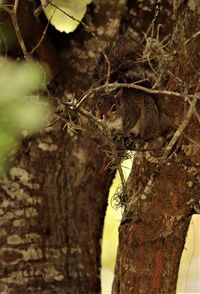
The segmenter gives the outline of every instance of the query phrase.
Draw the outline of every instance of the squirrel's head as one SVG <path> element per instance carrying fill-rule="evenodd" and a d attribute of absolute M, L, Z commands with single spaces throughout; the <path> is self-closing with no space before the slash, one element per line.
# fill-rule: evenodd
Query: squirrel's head
<path fill-rule="evenodd" d="M 121 87 L 121 89 L 114 92 L 115 93 L 107 94 L 103 94 L 99 97 L 97 102 L 96 105 L 96 117 L 103 120 L 109 129 L 121 130 L 122 128 L 122 100 L 121 98 L 123 93 L 123 89 Z"/>

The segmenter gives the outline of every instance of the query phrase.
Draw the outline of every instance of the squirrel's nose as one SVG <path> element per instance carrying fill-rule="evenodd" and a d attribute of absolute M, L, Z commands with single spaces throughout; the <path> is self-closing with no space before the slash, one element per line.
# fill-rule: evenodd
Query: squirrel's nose
<path fill-rule="evenodd" d="M 100 112 L 98 108 L 96 108 L 95 113 L 95 115 L 97 118 L 102 120 L 103 118 L 103 113 L 102 115 L 101 110 Z"/>
<path fill-rule="evenodd" d="M 98 113 L 98 119 L 103 120 L 105 120 L 105 115 L 102 113 Z"/>

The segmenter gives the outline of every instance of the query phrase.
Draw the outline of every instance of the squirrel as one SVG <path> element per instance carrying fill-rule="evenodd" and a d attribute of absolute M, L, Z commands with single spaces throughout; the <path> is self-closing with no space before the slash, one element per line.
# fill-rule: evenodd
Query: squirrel
<path fill-rule="evenodd" d="M 159 113 L 156 103 L 156 99 L 145 92 L 133 89 L 123 88 L 119 88 L 111 92 L 101 93 L 97 99 L 96 108 L 96 117 L 103 120 L 106 126 L 117 135 L 122 136 L 132 136 L 143 139 L 144 141 L 156 138 L 160 136 Z M 139 62 L 141 52 L 141 45 L 136 45 L 133 40 L 127 37 L 119 37 L 105 49 L 104 54 L 100 55 L 99 63 L 96 69 L 96 76 L 102 83 L 106 81 L 107 76 L 108 60 L 110 65 L 110 71 L 109 82 L 113 83 L 114 82 L 124 83 L 137 82 L 141 85 L 146 87 L 151 88 L 154 82 L 153 73 L 147 62 Z M 106 53 L 107 60 L 104 58 Z"/>
<path fill-rule="evenodd" d="M 114 131 L 116 135 L 127 136 L 132 135 L 138 137 L 142 139 L 147 140 L 159 137 L 160 132 L 159 127 L 158 109 L 153 98 L 149 95 L 143 92 L 130 89 L 125 89 L 121 88 L 118 92 L 114 93 L 111 95 L 107 94 L 101 95 L 97 102 L 96 107 L 96 117 L 104 120 L 105 125 L 112 131 Z"/>

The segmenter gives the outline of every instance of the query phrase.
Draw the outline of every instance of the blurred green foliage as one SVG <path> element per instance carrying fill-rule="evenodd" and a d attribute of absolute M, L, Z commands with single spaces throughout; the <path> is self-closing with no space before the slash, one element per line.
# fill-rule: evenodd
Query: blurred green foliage
<path fill-rule="evenodd" d="M 23 61 L 11 61 L 5 58 L 0 58 L 0 176 L 2 176 L 11 154 L 15 152 L 17 146 L 22 138 L 22 133 L 26 133 L 26 135 L 30 135 L 38 130 L 43 126 L 50 113 L 50 108 L 47 102 L 42 101 L 36 93 L 45 86 L 45 75 L 40 65 L 31 61 L 27 62 Z"/>

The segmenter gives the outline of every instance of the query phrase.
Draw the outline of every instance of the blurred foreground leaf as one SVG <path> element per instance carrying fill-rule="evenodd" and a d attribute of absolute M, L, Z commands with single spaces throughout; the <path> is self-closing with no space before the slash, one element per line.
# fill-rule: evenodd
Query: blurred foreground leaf
<path fill-rule="evenodd" d="M 2 175 L 6 165 L 6 162 L 8 158 L 9 152 L 10 152 L 12 147 L 14 144 L 15 140 L 14 136 L 5 131 L 4 131 L 0 129 L 0 176 Z"/>
<path fill-rule="evenodd" d="M 0 58 L 0 136 L 0 176 L 2 175 L 11 153 L 15 151 L 16 147 L 21 139 L 23 130 L 30 135 L 46 124 L 50 113 L 50 108 L 47 102 L 42 101 L 36 93 L 45 86 L 45 76 L 41 66 L 31 61 L 29 62 L 12 62 L 4 58 Z"/>
<path fill-rule="evenodd" d="M 33 91 L 39 90 L 42 86 L 44 82 L 45 78 L 44 73 L 39 65 L 33 62 L 12 62 L 0 57 L 0 90 L 1 88 L 0 95 L 0 105 L 13 99 L 15 100 L 19 95 L 19 97 L 30 94 Z"/>
<path fill-rule="evenodd" d="M 44 118 L 49 112 L 47 103 L 41 101 L 38 96 L 34 96 L 30 97 L 25 97 L 17 98 L 7 103 L 5 103 L 2 107 L 0 103 L 0 126 L 5 129 L 14 134 L 20 133 L 22 130 L 26 130 L 30 133 L 38 130 L 44 123 Z"/>

